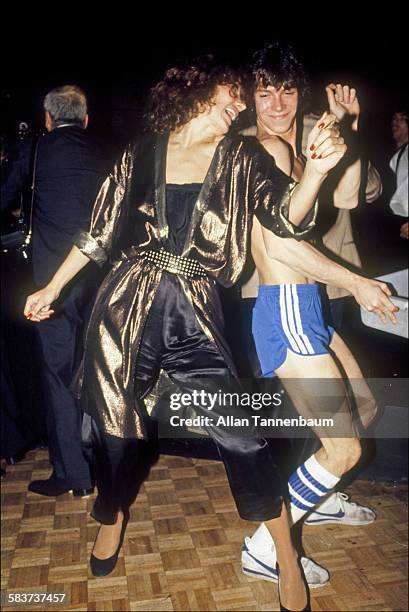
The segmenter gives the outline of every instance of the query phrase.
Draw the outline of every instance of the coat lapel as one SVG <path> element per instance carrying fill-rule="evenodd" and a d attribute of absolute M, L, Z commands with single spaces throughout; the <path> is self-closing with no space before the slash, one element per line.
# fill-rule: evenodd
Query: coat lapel
<path fill-rule="evenodd" d="M 155 205 L 157 213 L 159 236 L 163 246 L 169 247 L 168 242 L 169 229 L 166 216 L 166 157 L 169 134 L 167 133 L 162 135 L 157 135 L 155 151 Z"/>
<path fill-rule="evenodd" d="M 205 178 L 200 192 L 194 208 L 190 224 L 182 253 L 182 256 L 186 257 L 193 243 L 194 235 L 195 230 L 203 216 L 204 213 L 209 204 L 209 199 L 211 188 L 219 179 L 224 166 L 223 162 L 227 151 L 230 145 L 230 139 L 226 137 L 221 140 L 217 146 Z"/>

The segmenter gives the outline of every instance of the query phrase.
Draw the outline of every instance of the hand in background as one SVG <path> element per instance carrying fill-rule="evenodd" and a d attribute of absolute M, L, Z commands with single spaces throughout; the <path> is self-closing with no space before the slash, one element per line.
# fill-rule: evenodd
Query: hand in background
<path fill-rule="evenodd" d="M 360 107 L 356 89 L 352 88 L 348 85 L 334 84 L 332 83 L 326 86 L 326 90 L 330 112 L 335 115 L 339 122 L 343 120 L 348 115 L 352 121 L 351 128 L 356 131 L 358 128 L 358 120 L 360 113 Z"/>
<path fill-rule="evenodd" d="M 409 237 L 409 223 L 407 222 L 403 224 L 400 229 L 400 237 L 406 239 L 408 239 Z"/>

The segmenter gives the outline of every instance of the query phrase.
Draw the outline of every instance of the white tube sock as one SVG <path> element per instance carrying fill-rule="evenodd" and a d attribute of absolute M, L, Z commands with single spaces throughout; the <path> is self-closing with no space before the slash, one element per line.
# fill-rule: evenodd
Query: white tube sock
<path fill-rule="evenodd" d="M 315 455 L 313 455 L 290 476 L 288 484 L 289 488 L 291 504 L 291 513 L 294 524 L 304 516 L 320 503 L 323 497 L 327 496 L 340 480 L 340 478 L 332 474 L 317 461 Z"/>

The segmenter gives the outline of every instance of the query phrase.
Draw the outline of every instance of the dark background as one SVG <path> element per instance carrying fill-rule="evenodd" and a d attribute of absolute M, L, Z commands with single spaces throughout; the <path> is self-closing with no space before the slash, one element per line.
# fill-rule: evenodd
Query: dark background
<path fill-rule="evenodd" d="M 388 181 L 388 163 L 393 151 L 390 123 L 393 112 L 407 108 L 406 21 L 399 7 L 383 5 L 378 15 L 375 5 L 367 7 L 365 16 L 357 16 L 358 4 L 305 5 L 301 12 L 297 4 L 255 3 L 246 5 L 219 3 L 175 4 L 166 9 L 161 5 L 134 4 L 131 8 L 123 4 L 93 5 L 91 12 L 81 5 L 38 6 L 32 16 L 25 8 L 17 7 L 17 13 L 3 19 L 2 28 L 0 104 L 0 134 L 12 139 L 16 135 L 19 121 L 27 121 L 36 133 L 43 125 L 42 101 L 47 91 L 59 85 L 74 83 L 83 87 L 89 98 L 90 128 L 106 139 L 116 149 L 137 132 L 144 94 L 161 76 L 167 66 L 209 52 L 244 63 L 266 41 L 283 40 L 291 43 L 310 74 L 313 91 L 311 110 L 318 112 L 326 108 L 325 84 L 331 81 L 349 84 L 357 88 L 362 110 L 360 130 L 370 157 L 381 173 L 383 181 Z M 407 342 L 401 338 L 366 328 L 359 321 L 359 312 L 347 312 L 345 334 L 367 376 L 407 377 Z M 390 266 L 391 250 L 384 247 L 383 217 L 376 223 L 375 208 L 354 212 L 354 229 L 360 246 L 365 247 L 364 266 L 367 274 L 386 272 L 405 266 Z M 390 463 L 401 464 L 403 454 L 395 441 L 391 441 L 386 452 L 380 452 L 374 473 L 384 479 L 402 477 L 390 471 Z M 31 429 L 40 417 L 31 405 L 27 406 L 25 389 L 21 404 L 32 416 Z M 24 377 L 32 381 L 31 396 L 36 404 L 35 374 L 25 371 Z M 387 192 L 376 206 L 381 213 L 387 209 Z M 15 378 L 18 388 L 21 373 Z"/>
<path fill-rule="evenodd" d="M 213 5 L 207 4 L 189 4 L 186 9 L 177 4 L 165 13 L 161 6 L 134 5 L 132 12 L 122 5 L 95 8 L 94 14 L 84 16 L 85 7 L 68 5 L 61 9 L 43 9 L 45 14 L 30 16 L 24 13 L 3 24 L 2 82 L 1 88 L 0 133 L 15 132 L 19 121 L 26 120 L 37 129 L 42 123 L 41 103 L 46 92 L 57 85 L 75 83 L 83 87 L 89 95 L 92 128 L 112 138 L 127 139 L 136 128 L 144 92 L 159 78 L 167 66 L 195 55 L 211 52 L 245 62 L 254 50 L 271 40 L 285 40 L 294 45 L 311 76 L 314 93 L 312 106 L 314 111 L 326 106 L 322 88 L 327 81 L 346 82 L 357 87 L 363 111 L 362 128 L 368 135 L 368 144 L 381 159 L 392 147 L 390 135 L 390 117 L 393 112 L 408 105 L 403 85 L 406 81 L 406 38 L 402 14 L 388 14 L 388 7 L 382 7 L 382 15 L 368 14 L 364 19 L 355 16 L 356 7 L 338 5 L 323 9 L 308 5 L 301 13 L 295 4 L 277 8 L 276 3 L 261 3 L 241 8 L 234 3 Z"/>
<path fill-rule="evenodd" d="M 330 81 L 347 83 L 357 88 L 362 110 L 360 130 L 368 156 L 380 172 L 385 191 L 377 204 L 353 210 L 353 223 L 366 274 L 373 276 L 402 268 L 402 251 L 407 245 L 400 239 L 395 226 L 388 229 L 384 221 L 393 184 L 388 165 L 394 147 L 390 124 L 393 112 L 407 108 L 406 22 L 398 8 L 383 6 L 380 15 L 373 6 L 364 16 L 356 15 L 357 6 L 339 4 L 323 8 L 308 4 L 300 11 L 298 5 L 254 2 L 250 7 L 232 3 L 175 5 L 167 9 L 158 4 L 134 5 L 132 11 L 123 5 L 95 6 L 91 15 L 85 6 L 70 5 L 49 7 L 45 5 L 32 16 L 24 10 L 2 22 L 2 72 L 0 98 L 0 134 L 13 138 L 19 122 L 25 119 L 36 132 L 43 126 L 42 101 L 48 90 L 62 84 L 75 83 L 83 87 L 90 98 L 90 127 L 110 143 L 114 154 L 137 130 L 145 93 L 161 76 L 165 68 L 200 54 L 212 52 L 219 56 L 241 62 L 248 60 L 255 49 L 272 40 L 283 40 L 291 43 L 310 74 L 313 92 L 311 110 L 320 111 L 326 107 L 325 84 Z M 388 347 L 393 344 L 392 336 L 379 333 L 388 340 Z M 395 363 L 402 360 L 398 357 L 391 369 L 402 373 Z"/>

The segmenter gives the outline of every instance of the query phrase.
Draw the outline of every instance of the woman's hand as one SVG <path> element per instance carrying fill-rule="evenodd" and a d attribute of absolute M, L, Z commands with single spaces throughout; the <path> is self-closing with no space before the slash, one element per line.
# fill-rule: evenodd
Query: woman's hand
<path fill-rule="evenodd" d="M 360 113 L 360 107 L 357 95 L 356 89 L 352 88 L 348 85 L 334 84 L 332 83 L 326 86 L 326 90 L 330 112 L 335 115 L 339 122 L 343 120 L 347 114 L 352 120 L 351 128 L 356 131 L 358 127 L 358 120 Z"/>
<path fill-rule="evenodd" d="M 75 276 L 82 269 L 89 263 L 90 259 L 85 255 L 74 245 L 71 250 L 56 272 L 47 286 L 33 294 L 28 296 L 24 310 L 24 315 L 30 320 L 38 322 L 49 318 L 54 312 L 50 307 L 53 302 L 58 298 L 63 289 Z"/>
<path fill-rule="evenodd" d="M 55 290 L 52 286 L 48 285 L 46 287 L 28 296 L 26 302 L 24 310 L 24 314 L 26 318 L 32 321 L 39 322 L 48 318 L 55 312 L 50 307 L 53 302 L 59 297 L 59 292 Z"/>
<path fill-rule="evenodd" d="M 335 167 L 345 154 L 347 150 L 347 146 L 341 136 L 338 128 L 337 117 L 333 114 L 325 112 L 316 123 L 309 135 L 307 143 L 307 167 L 325 176 L 331 169 Z"/>

